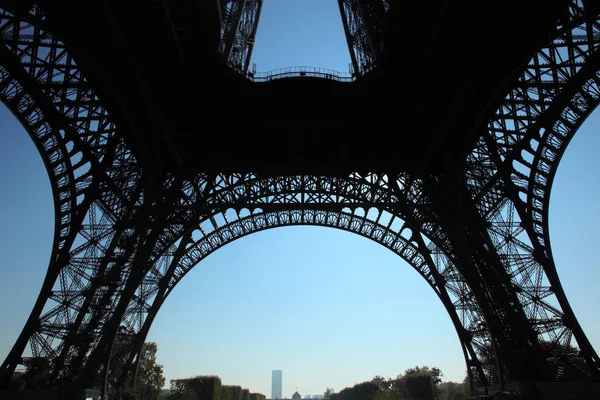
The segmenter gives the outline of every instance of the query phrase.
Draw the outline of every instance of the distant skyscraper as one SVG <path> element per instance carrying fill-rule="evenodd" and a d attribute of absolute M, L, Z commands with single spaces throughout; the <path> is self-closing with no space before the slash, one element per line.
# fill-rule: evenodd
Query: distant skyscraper
<path fill-rule="evenodd" d="M 273 370 L 272 373 L 272 392 L 271 399 L 273 400 L 278 399 L 282 399 L 282 371 L 280 370 Z"/>

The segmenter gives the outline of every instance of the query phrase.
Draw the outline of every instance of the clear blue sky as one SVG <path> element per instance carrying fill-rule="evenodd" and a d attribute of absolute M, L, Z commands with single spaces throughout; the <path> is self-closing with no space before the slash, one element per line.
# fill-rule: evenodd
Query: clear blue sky
<path fill-rule="evenodd" d="M 337 391 L 377 375 L 391 378 L 416 365 L 438 366 L 444 374 L 444 380 L 461 381 L 466 371 L 454 328 L 441 304 L 422 278 L 409 266 L 385 248 L 359 236 L 329 228 L 307 227 L 288 227 L 257 233 L 239 240 L 217 251 L 186 276 L 163 306 L 147 338 L 158 343 L 158 361 L 164 365 L 166 380 L 201 374 L 219 374 L 224 384 L 237 384 L 270 397 L 271 370 L 283 369 L 283 395 L 290 397 L 296 389 L 302 394 L 322 394 L 329 385 Z M 0 149 L 0 262 L 0 358 L 4 359 L 27 318 L 39 290 L 49 260 L 54 223 L 52 198 L 46 172 L 33 144 L 16 120 L 0 105 L 0 127 L 2 138 Z M 600 324 L 595 306 L 600 303 L 600 270 L 595 247 L 600 241 L 598 230 L 600 165 L 598 161 L 600 112 L 596 112 L 583 126 L 568 149 L 557 174 L 551 200 L 550 223 L 553 248 L 562 282 L 579 320 L 595 348 L 600 351 Z M 336 0 L 265 0 L 253 57 L 259 72 L 297 64 L 347 71 L 349 59 Z"/>

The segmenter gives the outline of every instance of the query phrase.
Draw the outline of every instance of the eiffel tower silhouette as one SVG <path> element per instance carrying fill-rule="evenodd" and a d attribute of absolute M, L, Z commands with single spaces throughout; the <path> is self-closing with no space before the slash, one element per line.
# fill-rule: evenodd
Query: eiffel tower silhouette
<path fill-rule="evenodd" d="M 540 388 L 536 383 L 599 381 L 600 360 L 575 317 L 560 282 L 551 251 L 548 228 L 548 206 L 553 179 L 560 160 L 577 129 L 598 104 L 600 96 L 600 5 L 592 0 L 509 0 L 498 2 L 455 1 L 403 2 L 388 0 L 338 0 L 352 66 L 348 75 L 315 68 L 291 68 L 264 75 L 249 69 L 262 0 L 52 1 L 8 0 L 0 2 L 0 99 L 19 119 L 37 147 L 48 171 L 55 203 L 56 227 L 50 267 L 31 314 L 0 370 L 1 388 L 60 388 L 62 399 L 85 387 L 122 388 L 133 387 L 141 346 L 162 303 L 188 271 L 211 253 L 239 237 L 270 228 L 293 225 L 317 225 L 344 229 L 378 242 L 409 262 L 436 292 L 456 328 L 470 378 L 484 386 L 516 384 Z M 402 221 L 400 228 L 391 229 L 393 221 Z"/>

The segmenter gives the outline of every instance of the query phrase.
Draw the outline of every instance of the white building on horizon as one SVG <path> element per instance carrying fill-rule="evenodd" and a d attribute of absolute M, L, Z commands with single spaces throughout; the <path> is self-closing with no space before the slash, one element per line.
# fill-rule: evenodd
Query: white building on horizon
<path fill-rule="evenodd" d="M 283 398 L 282 393 L 282 370 L 273 370 L 272 373 L 272 384 L 271 399 L 274 400 L 281 399 Z"/>

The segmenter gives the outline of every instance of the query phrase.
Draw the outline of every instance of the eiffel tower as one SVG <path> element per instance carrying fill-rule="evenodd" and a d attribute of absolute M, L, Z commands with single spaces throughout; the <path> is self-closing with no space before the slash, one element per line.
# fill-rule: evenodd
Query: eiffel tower
<path fill-rule="evenodd" d="M 552 184 L 559 162 L 575 132 L 600 102 L 600 3 L 592 0 L 536 0 L 403 2 L 390 0 L 338 0 L 353 70 L 348 76 L 317 69 L 290 69 L 261 76 L 249 69 L 262 0 L 158 0 L 146 1 L 4 0 L 0 2 L 0 99 L 19 119 L 35 143 L 46 166 L 53 192 L 56 222 L 50 266 L 32 312 L 0 370 L 0 388 L 62 388 L 64 397 L 83 387 L 122 388 L 134 385 L 137 362 L 148 331 L 163 302 L 188 271 L 217 249 L 242 236 L 265 229 L 294 225 L 328 226 L 353 232 L 382 244 L 414 267 L 439 296 L 456 329 L 470 378 L 484 385 L 545 382 L 599 382 L 600 361 L 572 311 L 554 265 L 548 229 L 548 207 Z"/>

